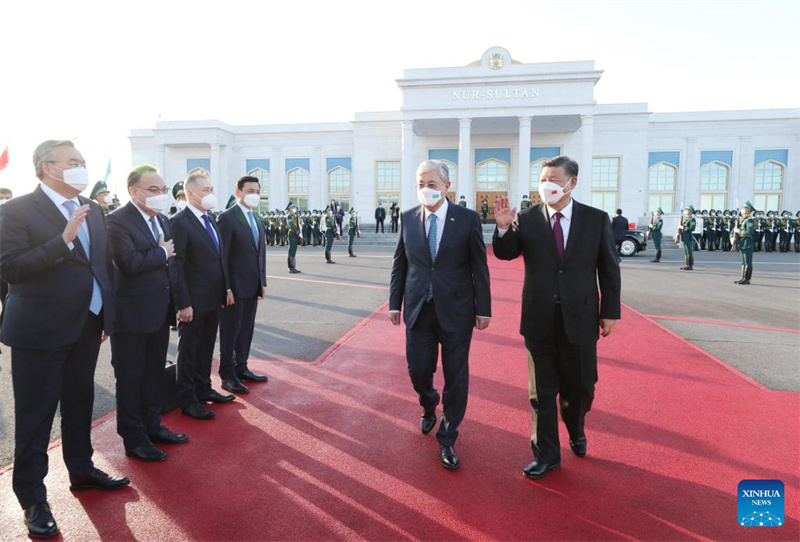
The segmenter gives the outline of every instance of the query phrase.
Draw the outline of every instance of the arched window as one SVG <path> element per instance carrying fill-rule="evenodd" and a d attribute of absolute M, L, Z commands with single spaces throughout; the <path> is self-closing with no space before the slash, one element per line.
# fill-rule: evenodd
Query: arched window
<path fill-rule="evenodd" d="M 620 157 L 595 157 L 592 161 L 591 200 L 591 205 L 597 208 L 605 210 L 612 217 L 618 205 L 619 197 L 620 173 Z"/>
<path fill-rule="evenodd" d="M 677 168 L 669 163 L 661 162 L 653 165 L 649 169 L 649 212 L 659 208 L 668 213 L 674 211 L 675 191 L 677 172 Z"/>
<path fill-rule="evenodd" d="M 288 195 L 289 199 L 297 205 L 298 210 L 302 211 L 308 209 L 309 177 L 309 171 L 303 168 L 298 167 L 291 170 L 287 173 Z"/>
<path fill-rule="evenodd" d="M 441 161 L 447 165 L 448 169 L 449 176 L 449 180 L 451 184 L 449 191 L 452 192 L 456 192 L 457 182 L 457 165 L 451 161 L 442 159 Z"/>
<path fill-rule="evenodd" d="M 328 190 L 329 194 L 350 194 L 350 186 L 351 174 L 350 170 L 340 166 L 337 166 L 328 172 L 328 177 L 329 185 Z"/>
<path fill-rule="evenodd" d="M 753 201 L 757 209 L 764 210 L 781 210 L 782 190 L 785 170 L 783 165 L 772 160 L 758 164 L 755 168 L 754 177 L 755 179 Z"/>
<path fill-rule="evenodd" d="M 199 173 L 210 177 L 210 172 L 205 169 L 200 167 L 195 167 L 197 168 L 194 168 L 188 172 L 187 176 Z"/>
<path fill-rule="evenodd" d="M 701 169 L 701 194 L 700 209 L 713 209 L 718 210 L 727 208 L 727 197 L 728 183 L 730 175 L 730 169 L 726 164 L 716 161 L 705 164 Z"/>
<path fill-rule="evenodd" d="M 543 165 L 547 159 L 546 158 L 542 158 L 535 161 L 530 164 L 530 191 L 538 191 L 539 180 L 541 176 L 541 172 Z"/>
<path fill-rule="evenodd" d="M 376 198 L 375 205 L 382 203 L 384 207 L 388 209 L 391 203 L 395 202 L 399 204 L 400 198 L 400 185 L 401 165 L 399 161 L 376 161 L 375 171 L 376 185 Z"/>
<path fill-rule="evenodd" d="M 508 187 L 509 165 L 496 159 L 490 159 L 478 164 L 477 169 L 477 189 L 480 191 L 507 191 Z"/>
<path fill-rule="evenodd" d="M 260 209 L 262 211 L 269 211 L 269 193 L 270 173 L 263 168 L 257 167 L 247 172 L 247 175 L 259 179 L 261 200 Z"/>

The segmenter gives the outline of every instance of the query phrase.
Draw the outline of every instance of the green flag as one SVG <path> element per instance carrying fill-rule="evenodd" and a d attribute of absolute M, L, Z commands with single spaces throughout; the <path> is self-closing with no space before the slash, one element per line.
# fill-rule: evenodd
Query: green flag
<path fill-rule="evenodd" d="M 111 172 L 111 163 L 110 158 L 107 165 L 106 175 L 105 173 L 104 183 L 105 181 L 106 183 Z"/>

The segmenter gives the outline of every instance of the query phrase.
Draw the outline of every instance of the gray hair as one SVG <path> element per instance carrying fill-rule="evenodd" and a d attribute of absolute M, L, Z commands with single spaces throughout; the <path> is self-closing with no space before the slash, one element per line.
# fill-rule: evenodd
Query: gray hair
<path fill-rule="evenodd" d="M 33 156 L 33 160 L 36 175 L 40 180 L 44 178 L 44 173 L 42 167 L 43 163 L 51 162 L 54 157 L 56 148 L 66 146 L 74 148 L 73 142 L 68 140 L 47 140 L 39 145 L 35 150 Z"/>
<path fill-rule="evenodd" d="M 449 183 L 449 169 L 446 163 L 440 160 L 424 160 L 419 166 L 416 172 L 417 179 L 421 174 L 432 171 L 436 171 L 443 182 Z"/>
<path fill-rule="evenodd" d="M 184 182 L 184 191 L 189 191 L 190 190 L 194 192 L 195 185 L 197 180 L 203 178 L 207 178 L 209 177 L 206 173 L 202 172 L 197 172 L 189 174 L 185 179 Z"/>

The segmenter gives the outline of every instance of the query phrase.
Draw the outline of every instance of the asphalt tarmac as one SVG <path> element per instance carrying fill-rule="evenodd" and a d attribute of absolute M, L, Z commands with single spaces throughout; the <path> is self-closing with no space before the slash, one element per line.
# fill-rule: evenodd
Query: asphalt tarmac
<path fill-rule="evenodd" d="M 697 252 L 694 272 L 679 271 L 683 254 L 676 249 L 665 249 L 660 264 L 648 263 L 654 254 L 651 247 L 647 252 L 623 260 L 623 303 L 645 314 L 758 327 L 744 327 L 658 318 L 658 322 L 771 389 L 800 391 L 800 333 L 774 330 L 786 328 L 800 331 L 800 253 L 756 253 L 752 286 L 737 286 L 732 283 L 739 278 L 740 256 L 733 253 Z M 321 247 L 300 247 L 296 264 L 303 274 L 291 275 L 287 272 L 285 247 L 267 247 L 268 292 L 259 309 L 251 357 L 266 359 L 314 360 L 334 342 L 387 301 L 392 248 L 376 246 L 355 247 L 359 258 L 348 258 L 342 246 L 334 246 L 335 265 L 326 265 Z M 13 394 L 10 375 L 10 351 L 4 346 L 0 358 L 0 468 L 13 461 Z M 110 346 L 102 344 L 96 372 L 94 417 L 98 418 L 115 409 L 115 382 L 110 360 Z M 168 357 L 174 361 L 177 347 L 177 333 L 173 332 Z M 53 440 L 61 435 L 57 416 L 52 433 Z"/>

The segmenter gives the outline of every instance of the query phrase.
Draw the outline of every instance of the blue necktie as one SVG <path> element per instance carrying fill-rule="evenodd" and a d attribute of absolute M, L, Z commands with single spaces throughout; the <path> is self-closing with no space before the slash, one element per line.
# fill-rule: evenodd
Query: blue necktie
<path fill-rule="evenodd" d="M 437 218 L 435 214 L 429 215 L 430 221 L 430 225 L 428 237 L 429 250 L 430 252 L 432 262 L 435 261 L 436 253 L 437 229 Z M 427 290 L 426 301 L 430 301 L 433 296 L 433 289 L 432 278 Z"/>
<path fill-rule="evenodd" d="M 96 315 L 99 315 L 103 305 L 102 293 L 98 281 L 93 276 L 93 288 L 89 311 Z M 78 230 L 78 238 L 85 251 L 87 258 L 91 263 L 91 250 L 87 224 L 85 221 Z M 71 217 L 78 208 L 78 204 L 71 200 L 67 200 L 63 204 L 68 211 Z"/>
<path fill-rule="evenodd" d="M 259 235 L 258 231 L 254 217 L 253 212 L 251 209 L 248 213 L 251 230 L 253 235 L 256 246 L 258 249 Z"/>
<path fill-rule="evenodd" d="M 207 214 L 204 213 L 202 216 L 204 220 L 207 231 L 211 237 L 217 251 L 219 254 L 220 250 L 219 242 L 216 236 L 213 228 L 211 224 L 211 221 Z"/>

